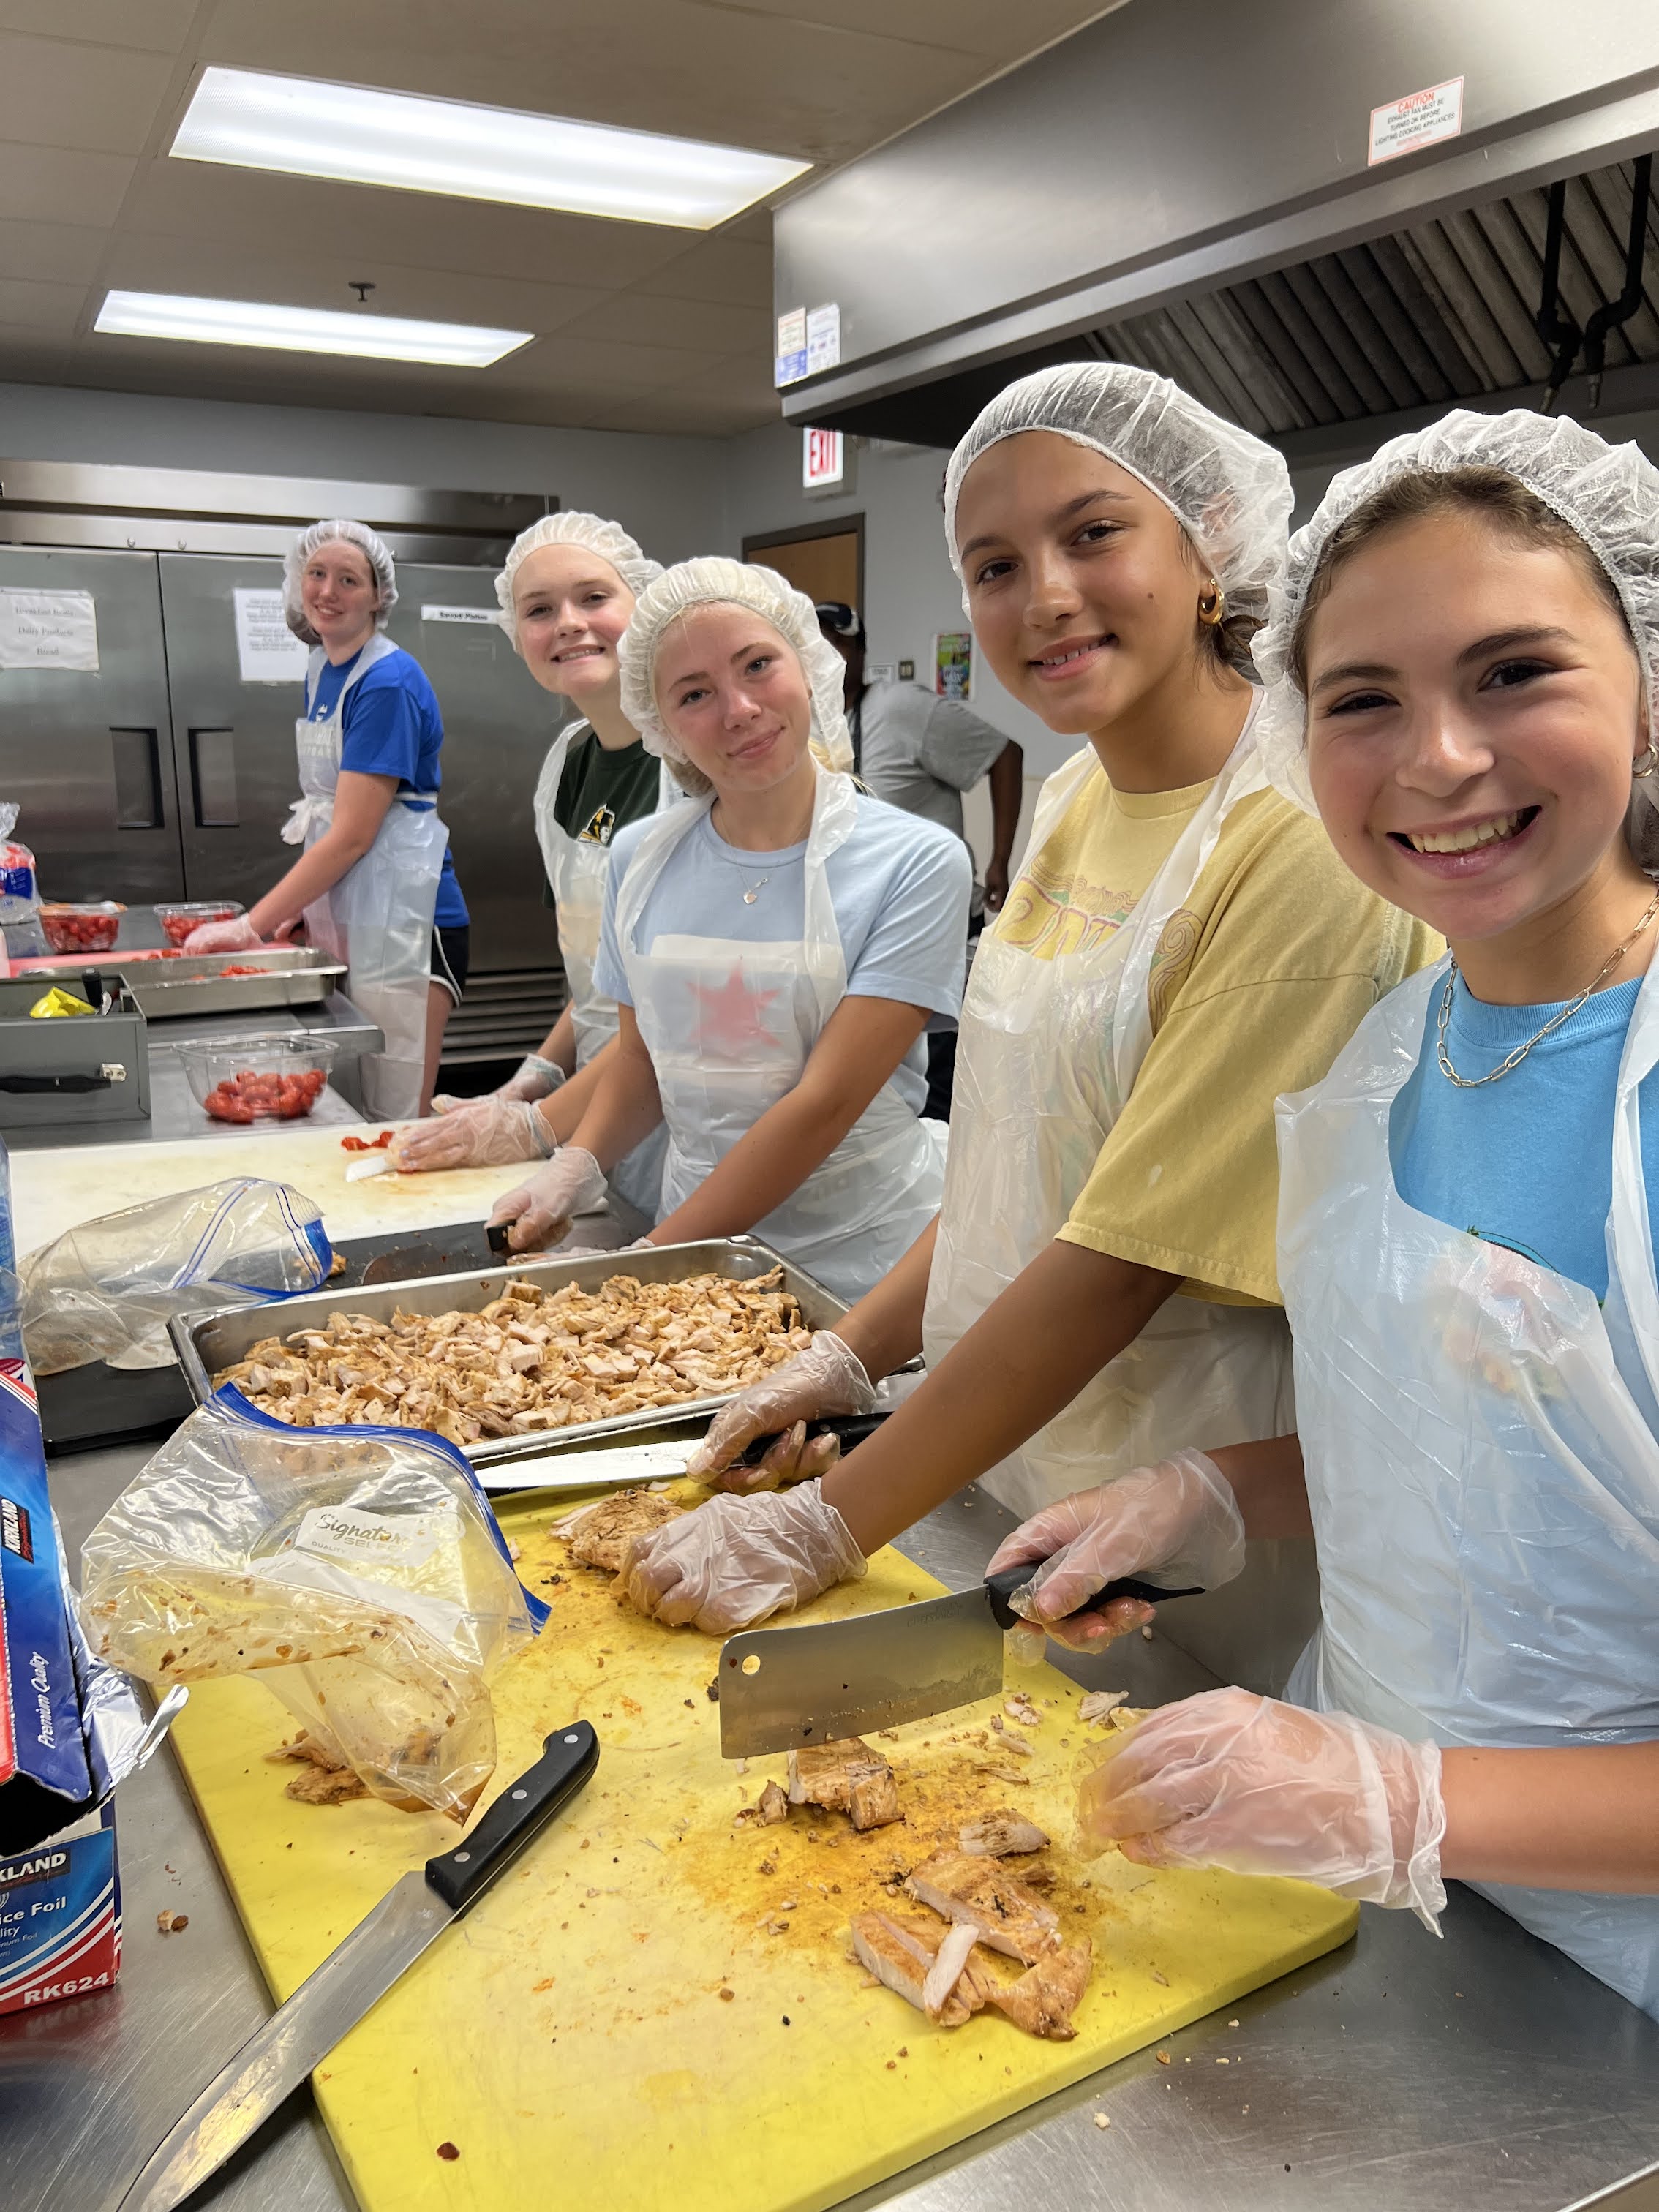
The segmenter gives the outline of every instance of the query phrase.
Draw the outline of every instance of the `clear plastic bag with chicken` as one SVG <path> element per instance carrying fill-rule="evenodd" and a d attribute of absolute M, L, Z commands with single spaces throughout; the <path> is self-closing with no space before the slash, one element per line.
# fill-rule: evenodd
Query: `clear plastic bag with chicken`
<path fill-rule="evenodd" d="M 155 1689 L 255 1672 L 300 1721 L 323 1758 L 353 1772 L 370 1793 L 406 1810 L 437 1810 L 463 1820 L 496 1764 L 490 1677 L 536 1634 L 547 1610 L 520 1587 L 488 1503 L 461 1454 L 436 1436 L 365 1427 L 296 1430 L 220 1402 L 194 1412 L 117 1500 L 84 1545 L 82 1613 L 94 1651 Z"/>

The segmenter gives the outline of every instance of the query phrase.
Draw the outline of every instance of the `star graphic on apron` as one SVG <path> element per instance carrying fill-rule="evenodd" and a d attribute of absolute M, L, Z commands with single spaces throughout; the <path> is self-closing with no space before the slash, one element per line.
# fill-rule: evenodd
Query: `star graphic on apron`
<path fill-rule="evenodd" d="M 725 983 L 714 988 L 695 981 L 690 984 L 697 1001 L 697 1031 L 704 1047 L 735 1053 L 770 1034 L 761 1018 L 781 994 L 777 990 L 757 991 L 746 981 L 743 962 L 737 962 Z"/>

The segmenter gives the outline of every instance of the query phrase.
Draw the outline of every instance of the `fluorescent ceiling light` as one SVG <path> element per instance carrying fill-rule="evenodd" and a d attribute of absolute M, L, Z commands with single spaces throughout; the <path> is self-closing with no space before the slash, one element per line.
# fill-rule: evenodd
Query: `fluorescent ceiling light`
<path fill-rule="evenodd" d="M 93 327 L 97 332 L 443 364 L 460 368 L 486 368 L 528 342 L 534 333 L 400 319 L 350 311 L 326 311 L 281 305 L 118 290 L 108 292 Z"/>
<path fill-rule="evenodd" d="M 697 229 L 708 229 L 805 173 L 811 164 L 702 142 L 362 87 L 210 66 L 204 71 L 169 152 L 188 159 Z"/>

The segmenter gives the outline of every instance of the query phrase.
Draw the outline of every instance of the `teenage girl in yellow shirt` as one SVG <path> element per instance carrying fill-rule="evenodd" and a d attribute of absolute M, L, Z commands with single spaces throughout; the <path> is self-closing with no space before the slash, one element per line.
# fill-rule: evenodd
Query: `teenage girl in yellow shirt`
<path fill-rule="evenodd" d="M 976 959 L 963 1017 L 943 1211 L 894 1270 L 805 1352 L 744 1394 L 711 1430 L 701 1465 L 747 1486 L 733 1462 L 752 1438 L 826 1413 L 869 1411 L 877 1379 L 926 1349 L 930 1375 L 874 1437 L 836 1465 L 794 1431 L 771 1455 L 764 1480 L 806 1476 L 794 1490 L 718 1498 L 641 1547 L 627 1577 L 629 1598 L 662 1619 L 722 1633 L 811 1597 L 975 1476 L 1022 1513 L 1186 1445 L 1264 1439 L 1287 1419 L 1288 1341 L 1275 1273 L 1273 1098 L 1317 1080 L 1372 1003 L 1432 953 L 1434 940 L 1347 875 L 1316 825 L 1267 787 L 1254 735 L 1259 700 L 1248 648 L 1284 564 L 1291 493 L 1283 458 L 1164 380 L 1121 363 L 1060 366 L 1015 383 L 985 410 L 953 454 L 946 482 L 946 540 L 981 650 L 1003 685 L 1057 732 L 1086 733 L 1088 744 L 1044 786 L 1025 862 Z"/>

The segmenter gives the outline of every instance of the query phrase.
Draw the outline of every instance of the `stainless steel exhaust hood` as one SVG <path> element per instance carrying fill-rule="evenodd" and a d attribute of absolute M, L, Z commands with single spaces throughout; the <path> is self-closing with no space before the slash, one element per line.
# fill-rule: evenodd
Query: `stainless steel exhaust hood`
<path fill-rule="evenodd" d="M 1538 404 L 1557 351 L 1539 335 L 1552 183 L 1566 178 L 1559 228 L 1559 305 L 1578 327 L 1625 290 L 1637 161 L 1659 143 L 1659 11 L 1596 0 L 1565 10 L 1551 0 L 1395 0 L 1387 8 L 1264 0 L 1241 14 L 1199 0 L 1137 0 L 791 200 L 776 216 L 777 309 L 838 303 L 842 362 L 781 394 L 787 418 L 921 443 L 949 444 L 988 396 L 1028 367 L 1091 355 L 1134 361 L 1170 374 L 1221 411 L 1311 462 L 1403 425 L 1455 403 Z M 1659 210 L 1648 207 L 1631 315 L 1607 335 L 1602 414 L 1659 403 Z M 1422 151 L 1368 165 L 1372 109 L 1462 77 L 1461 131 Z M 1589 396 L 1582 374 L 1566 386 L 1564 404 L 1584 413 Z"/>

